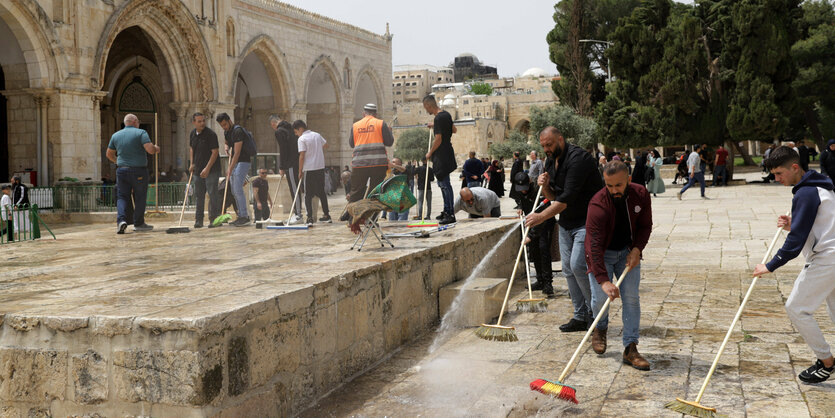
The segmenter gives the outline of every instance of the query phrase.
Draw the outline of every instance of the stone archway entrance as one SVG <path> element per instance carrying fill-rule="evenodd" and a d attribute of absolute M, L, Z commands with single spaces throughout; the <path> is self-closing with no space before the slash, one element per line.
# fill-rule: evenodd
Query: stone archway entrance
<path fill-rule="evenodd" d="M 177 116 L 167 105 L 175 100 L 169 66 L 155 41 L 143 30 L 135 25 L 122 31 L 116 36 L 107 59 L 103 89 L 108 93 L 101 102 L 101 146 L 102 176 L 111 179 L 115 179 L 115 167 L 104 156 L 111 135 L 124 127 L 122 118 L 129 113 L 136 114 L 140 121 L 141 128 L 146 130 L 153 141 L 157 140 L 162 150 L 159 159 L 160 171 L 169 171 L 176 168 L 184 168 L 186 161 L 177 158 L 172 133 Z M 149 169 L 153 170 L 153 159 L 149 158 Z M 156 131 L 154 120 L 157 116 Z"/>
<path fill-rule="evenodd" d="M 359 78 L 355 92 L 354 107 L 354 120 L 358 120 L 362 118 L 363 106 L 368 103 L 373 103 L 377 105 L 378 109 L 378 115 L 382 115 L 383 110 L 386 106 L 385 104 L 380 102 L 380 96 L 374 83 L 370 76 L 367 72 L 363 72 Z"/>
<path fill-rule="evenodd" d="M 340 165 L 341 146 L 345 141 L 339 137 L 341 113 L 339 90 L 339 84 L 333 70 L 320 62 L 310 74 L 308 82 L 306 95 L 307 101 L 307 124 L 310 129 L 319 133 L 331 144 L 325 154 L 327 166 Z"/>
<path fill-rule="evenodd" d="M 285 79 L 274 56 L 260 43 L 248 51 L 239 66 L 234 83 L 234 102 L 236 106 L 234 113 L 235 122 L 244 126 L 254 134 L 258 151 L 270 153 L 278 151 L 272 128 L 269 124 L 269 115 L 276 114 L 287 119 L 289 96 L 285 88 Z"/>

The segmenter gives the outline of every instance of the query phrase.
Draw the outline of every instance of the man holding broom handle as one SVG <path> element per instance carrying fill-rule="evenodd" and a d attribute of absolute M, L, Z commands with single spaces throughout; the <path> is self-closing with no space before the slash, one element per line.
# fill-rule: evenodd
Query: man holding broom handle
<path fill-rule="evenodd" d="M 557 128 L 550 126 L 543 129 L 540 135 L 540 142 L 547 157 L 543 172 L 537 181 L 543 188 L 543 194 L 552 204 L 541 212 L 529 214 L 526 219 L 526 228 L 536 226 L 559 214 L 559 243 L 563 272 L 566 278 L 574 310 L 573 319 L 559 327 L 562 332 L 572 332 L 587 331 L 592 320 L 591 299 L 591 291 L 586 266 L 584 245 L 586 234 L 586 218 L 588 206 L 591 199 L 603 186 L 595 159 L 585 150 L 567 142 Z"/>
<path fill-rule="evenodd" d="M 650 370 L 650 363 L 637 352 L 641 314 L 639 292 L 641 254 L 648 241 L 652 227 L 651 197 L 644 186 L 631 182 L 627 167 L 622 161 L 613 161 L 606 164 L 603 169 L 605 188 L 596 193 L 589 204 L 586 223 L 585 254 L 592 295 L 592 308 L 594 315 L 598 315 L 607 298 L 611 299 L 622 298 L 623 344 L 625 348 L 623 362 L 639 370 Z M 606 352 L 607 344 L 608 312 L 599 321 L 592 335 L 592 348 L 598 355 Z M 619 287 L 612 283 L 626 268 L 630 269 Z"/>
<path fill-rule="evenodd" d="M 793 186 L 793 194 L 791 216 L 778 216 L 778 225 L 789 232 L 782 247 L 768 263 L 756 265 L 751 277 L 757 277 L 774 271 L 802 253 L 806 258 L 805 265 L 798 276 L 785 305 L 788 317 L 818 359 L 813 365 L 799 374 L 798 379 L 805 384 L 814 384 L 826 381 L 835 370 L 835 360 L 814 316 L 814 312 L 825 301 L 828 305 L 830 317 L 835 323 L 835 194 L 831 180 L 814 171 L 806 171 L 801 167 L 798 153 L 789 147 L 782 146 L 775 149 L 764 162 L 765 168 L 775 175 L 775 180 L 786 186 Z"/>

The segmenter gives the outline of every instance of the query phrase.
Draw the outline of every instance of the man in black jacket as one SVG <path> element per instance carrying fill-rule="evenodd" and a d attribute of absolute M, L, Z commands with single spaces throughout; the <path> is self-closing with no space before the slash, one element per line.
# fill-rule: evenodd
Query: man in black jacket
<path fill-rule="evenodd" d="M 288 183 L 288 190 L 292 201 L 295 195 L 297 185 L 299 156 L 298 149 L 297 138 L 293 131 L 291 124 L 276 115 L 270 116 L 270 123 L 275 132 L 275 138 L 278 145 L 279 153 L 279 174 L 284 175 Z M 301 200 L 296 198 L 296 203 L 293 210 L 296 220 L 301 220 Z"/>
<path fill-rule="evenodd" d="M 526 226 L 531 227 L 541 224 L 559 214 L 559 244 L 564 276 L 567 280 L 571 299 L 574 306 L 574 316 L 569 322 L 559 327 L 564 332 L 588 331 L 592 319 L 590 282 L 587 273 L 584 244 L 586 232 L 585 228 L 587 211 L 591 198 L 604 186 L 595 160 L 586 150 L 566 142 L 558 128 L 550 126 L 543 129 L 540 135 L 540 142 L 547 156 L 544 173 L 540 175 L 537 182 L 542 188 L 542 194 L 553 203 L 542 212 L 529 214 L 526 220 Z"/>
<path fill-rule="evenodd" d="M 513 182 L 516 178 L 517 173 L 524 171 L 524 158 L 520 158 L 521 156 L 520 152 L 516 151 L 514 154 L 514 160 L 511 169 L 510 174 L 510 178 Z M 512 187 L 509 196 L 513 199 L 518 199 L 520 196 L 515 187 Z M 534 183 L 537 179 L 533 179 Z"/>
<path fill-rule="evenodd" d="M 12 200 L 14 207 L 19 208 L 26 208 L 30 205 L 29 196 L 29 190 L 27 186 L 21 182 L 21 177 L 17 176 L 13 176 L 12 181 Z"/>
<path fill-rule="evenodd" d="M 821 153 L 820 163 L 821 167 L 821 171 L 828 176 L 835 182 L 835 139 L 830 139 L 827 143 L 826 147 Z"/>
<path fill-rule="evenodd" d="M 554 228 L 556 221 L 552 216 L 541 224 L 531 229 L 528 235 L 530 241 L 527 245 L 529 258 L 534 264 L 536 271 L 536 283 L 532 284 L 532 289 L 542 291 L 547 297 L 553 297 L 554 291 L 552 284 L 553 277 L 551 251 Z M 534 201 L 536 191 L 535 178 L 533 182 L 525 171 L 521 171 L 514 177 L 512 191 L 516 193 L 516 202 L 521 211 L 526 214 L 531 213 L 538 203 Z"/>

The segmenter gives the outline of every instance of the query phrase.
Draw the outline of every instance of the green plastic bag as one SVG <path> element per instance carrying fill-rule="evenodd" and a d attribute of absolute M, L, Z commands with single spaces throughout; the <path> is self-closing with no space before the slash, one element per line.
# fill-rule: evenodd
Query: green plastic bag
<path fill-rule="evenodd" d="M 385 180 L 374 188 L 367 198 L 376 200 L 388 207 L 391 212 L 403 212 L 414 206 L 417 202 L 415 197 L 408 187 L 408 181 L 406 175 L 396 175 Z"/>

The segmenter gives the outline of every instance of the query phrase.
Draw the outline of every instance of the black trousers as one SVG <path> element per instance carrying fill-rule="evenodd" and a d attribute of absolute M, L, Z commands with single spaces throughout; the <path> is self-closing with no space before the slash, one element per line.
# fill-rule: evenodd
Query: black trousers
<path fill-rule="evenodd" d="M 388 167 L 382 166 L 380 167 L 358 167 L 353 169 L 350 182 L 351 186 L 350 197 L 349 202 L 354 202 L 364 199 L 367 187 L 367 183 L 370 178 L 370 190 L 373 189 L 384 180 Z"/>
<path fill-rule="evenodd" d="M 295 204 L 293 208 L 293 213 L 301 218 L 301 200 L 295 198 L 296 189 L 298 185 L 298 167 L 289 167 L 285 172 L 285 176 L 286 180 L 287 180 L 291 204 L 292 205 L 295 199 Z M 274 204 L 278 204 L 275 201 Z"/>
<path fill-rule="evenodd" d="M 305 203 L 308 217 L 312 217 L 312 203 L 313 197 L 319 197 L 324 215 L 329 217 L 328 199 L 325 187 L 325 169 L 320 169 L 318 170 L 306 171 L 304 174 L 303 186 L 305 194 Z"/>
<path fill-rule="evenodd" d="M 533 262 L 536 270 L 537 281 L 544 283 L 551 283 L 553 279 L 551 248 L 556 222 L 553 217 L 542 224 L 532 228 L 529 234 L 531 241 L 527 246 L 528 250 L 529 261 Z"/>

